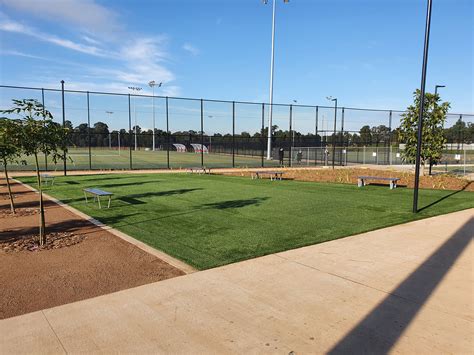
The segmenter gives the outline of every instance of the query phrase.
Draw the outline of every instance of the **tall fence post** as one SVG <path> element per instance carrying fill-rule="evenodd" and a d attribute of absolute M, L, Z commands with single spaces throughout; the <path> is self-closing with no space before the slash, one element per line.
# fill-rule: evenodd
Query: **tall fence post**
<path fill-rule="evenodd" d="M 315 121 L 315 148 L 314 152 L 315 158 L 315 165 L 317 165 L 317 148 L 318 132 L 318 114 L 319 108 L 320 107 L 316 106 Z"/>
<path fill-rule="evenodd" d="M 62 104 L 62 112 L 63 128 L 65 128 L 65 103 L 64 84 L 64 80 L 61 80 L 61 84 Z M 63 152 L 63 173 L 65 177 L 67 174 L 66 152 L 66 149 L 64 149 Z M 66 142 L 66 140 L 63 141 L 64 148 L 65 148 Z"/>
<path fill-rule="evenodd" d="M 233 101 L 232 104 L 232 166 L 234 169 L 235 165 L 235 101 Z"/>
<path fill-rule="evenodd" d="M 87 96 L 87 112 L 88 128 L 87 132 L 88 136 L 88 148 L 89 166 L 89 170 L 92 170 L 91 151 L 91 136 L 90 117 L 90 103 L 89 92 L 88 90 L 86 94 Z M 120 154 L 120 149 L 119 152 Z"/>
<path fill-rule="evenodd" d="M 343 154 L 345 146 L 344 135 L 344 119 L 345 109 L 346 108 L 342 107 L 342 111 L 341 134 L 341 141 L 340 160 L 340 165 L 343 165 Z"/>
<path fill-rule="evenodd" d="M 389 147 L 389 153 L 388 151 L 389 157 L 389 165 L 392 165 L 392 147 L 391 143 L 392 129 L 392 110 L 390 110 L 389 113 L 389 141 L 388 139 Z"/>
<path fill-rule="evenodd" d="M 265 146 L 264 127 L 264 121 L 265 105 L 266 104 L 262 103 L 261 126 L 262 146 L 261 151 L 261 167 L 264 167 Z"/>
<path fill-rule="evenodd" d="M 169 128 L 169 104 L 168 102 L 169 100 L 167 95 L 165 99 L 166 107 L 166 122 L 167 140 L 167 168 L 170 169 L 170 137 L 171 139 Z"/>
<path fill-rule="evenodd" d="M 203 99 L 200 100 L 200 105 L 201 123 L 201 167 L 204 167 L 204 127 L 203 108 Z"/>
<path fill-rule="evenodd" d="M 132 156 L 132 126 L 131 119 L 132 121 L 131 114 L 131 96 L 132 95 L 128 94 L 128 104 L 129 132 L 129 167 L 131 171 L 133 169 Z"/>
<path fill-rule="evenodd" d="M 292 165 L 292 144 L 293 146 L 292 136 L 293 132 L 292 131 L 292 116 L 293 106 L 291 103 L 289 109 L 290 109 L 289 114 L 289 132 L 290 136 L 289 155 L 289 167 L 293 166 Z"/>
<path fill-rule="evenodd" d="M 43 114 L 44 116 L 45 110 L 45 103 L 44 92 L 44 88 L 41 89 L 42 95 L 42 102 L 43 110 L 42 108 Z M 47 155 L 45 152 L 44 156 L 45 154 L 45 169 L 47 172 L 48 168 L 48 162 Z"/>

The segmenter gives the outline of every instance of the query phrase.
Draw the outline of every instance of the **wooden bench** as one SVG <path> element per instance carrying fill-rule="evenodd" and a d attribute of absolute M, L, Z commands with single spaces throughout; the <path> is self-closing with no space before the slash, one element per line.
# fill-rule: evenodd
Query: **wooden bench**
<path fill-rule="evenodd" d="M 94 196 L 94 201 L 97 199 L 99 206 L 99 208 L 101 208 L 101 204 L 100 199 L 101 196 L 107 196 L 109 197 L 108 202 L 108 207 L 106 208 L 110 208 L 111 200 L 113 193 L 105 191 L 95 188 L 87 188 L 83 189 L 86 202 L 87 203 L 88 203 L 87 194 L 88 193 Z"/>
<path fill-rule="evenodd" d="M 192 168 L 188 168 L 188 172 L 190 173 L 207 174 L 211 174 L 211 170 L 210 168 L 202 167 L 190 167 Z"/>
<path fill-rule="evenodd" d="M 397 187 L 397 183 L 400 178 L 387 177 L 367 176 L 358 176 L 358 187 L 362 187 L 366 185 L 366 180 L 374 180 L 389 181 L 390 183 L 390 189 L 393 189 Z"/>
<path fill-rule="evenodd" d="M 252 172 L 252 179 L 261 179 L 263 175 L 269 175 L 271 181 L 276 180 L 282 180 L 282 176 L 284 173 L 285 172 L 277 171 L 254 171 L 256 172 Z"/>
<path fill-rule="evenodd" d="M 47 186 L 49 181 L 51 187 L 54 183 L 55 176 L 48 174 L 40 174 L 40 178 L 42 183 Z"/>

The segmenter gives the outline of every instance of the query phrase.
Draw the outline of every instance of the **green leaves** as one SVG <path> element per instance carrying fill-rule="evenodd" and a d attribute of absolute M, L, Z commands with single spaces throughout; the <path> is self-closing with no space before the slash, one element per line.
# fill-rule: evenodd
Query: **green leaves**
<path fill-rule="evenodd" d="M 17 127 L 14 131 L 16 132 L 16 144 L 17 151 L 29 156 L 42 153 L 46 155 L 55 163 L 59 160 L 64 159 L 64 154 L 67 150 L 67 141 L 69 129 L 63 127 L 59 124 L 53 121 L 53 116 L 41 103 L 34 99 L 13 99 L 13 108 L 6 110 L 0 111 L 1 112 L 8 115 L 15 114 L 22 118 L 16 120 L 6 119 L 3 121 L 8 121 L 6 128 L 13 124 Z"/>
<path fill-rule="evenodd" d="M 448 102 L 439 103 L 440 101 L 439 95 L 435 95 L 430 93 L 426 93 L 424 105 L 422 139 L 421 160 L 424 165 L 427 161 L 431 164 L 439 162 L 442 156 L 442 151 L 446 142 L 443 132 L 446 119 L 446 115 L 450 107 Z M 403 159 L 409 163 L 414 163 L 416 156 L 417 137 L 418 127 L 418 119 L 421 101 L 421 93 L 419 89 L 414 92 L 414 104 L 409 106 L 406 113 L 402 114 L 402 119 L 399 136 L 401 142 L 405 144 L 405 149 L 402 155 Z"/>
<path fill-rule="evenodd" d="M 20 140 L 21 134 L 21 123 L 17 120 L 12 120 L 1 116 L 0 121 L 0 158 L 3 165 L 5 166 L 9 163 L 27 163 L 20 160 L 21 154 L 21 144 Z"/>

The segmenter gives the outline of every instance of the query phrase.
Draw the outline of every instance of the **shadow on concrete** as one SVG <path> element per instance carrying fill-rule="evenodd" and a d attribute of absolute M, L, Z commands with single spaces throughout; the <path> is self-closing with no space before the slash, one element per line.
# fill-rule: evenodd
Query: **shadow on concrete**
<path fill-rule="evenodd" d="M 472 181 L 470 181 L 460 190 L 454 191 L 451 193 L 445 196 L 444 196 L 437 200 L 425 206 L 418 210 L 418 212 L 420 212 L 429 208 L 461 192 L 465 190 L 471 185 Z"/>
<path fill-rule="evenodd" d="M 434 290 L 442 280 L 471 240 L 474 234 L 474 218 L 472 218 L 458 230 L 411 274 L 403 281 L 340 341 L 330 350 L 328 354 L 372 353 L 383 354 L 388 353 L 415 317 Z"/>

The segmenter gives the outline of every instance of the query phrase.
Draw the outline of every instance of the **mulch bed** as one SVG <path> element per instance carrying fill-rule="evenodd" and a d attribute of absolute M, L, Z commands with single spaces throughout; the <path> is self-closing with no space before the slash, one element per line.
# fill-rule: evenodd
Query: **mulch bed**
<path fill-rule="evenodd" d="M 362 168 L 310 169 L 300 168 L 302 169 L 285 169 L 284 179 L 290 179 L 304 181 L 325 182 L 357 184 L 357 176 L 364 176 L 391 177 L 396 177 L 401 178 L 397 185 L 413 188 L 415 175 L 408 171 L 382 170 Z M 420 176 L 420 188 L 428 189 L 457 190 L 474 191 L 474 184 L 465 179 L 447 174 L 439 174 L 430 176 Z M 246 176 L 250 176 L 252 172 L 246 171 L 237 172 L 225 175 Z"/>
<path fill-rule="evenodd" d="M 85 235 L 75 234 L 68 232 L 57 232 L 46 234 L 46 243 L 40 246 L 38 242 L 40 236 L 36 234 L 24 236 L 20 238 L 11 238 L 4 241 L 0 240 L 0 250 L 1 250 L 7 253 L 18 252 L 24 251 L 37 252 L 44 250 L 59 249 L 59 248 L 68 247 L 82 242 L 86 237 Z"/>
<path fill-rule="evenodd" d="M 8 203 L 8 208 L 1 208 L 0 211 L 0 218 L 13 218 L 17 217 L 34 215 L 39 213 L 39 209 L 37 208 L 17 208 L 15 209 L 15 213 L 12 213 Z"/>
<path fill-rule="evenodd" d="M 37 213 L 10 215 L 9 199 L 0 199 L 0 243 L 0 319 L 11 317 L 146 284 L 182 275 L 182 271 L 153 256 L 83 219 L 66 209 L 45 199 L 47 233 L 47 244 L 38 248 L 37 239 L 39 217 Z M 37 194 L 18 184 L 13 184 L 18 212 L 27 209 L 37 210 Z"/>

